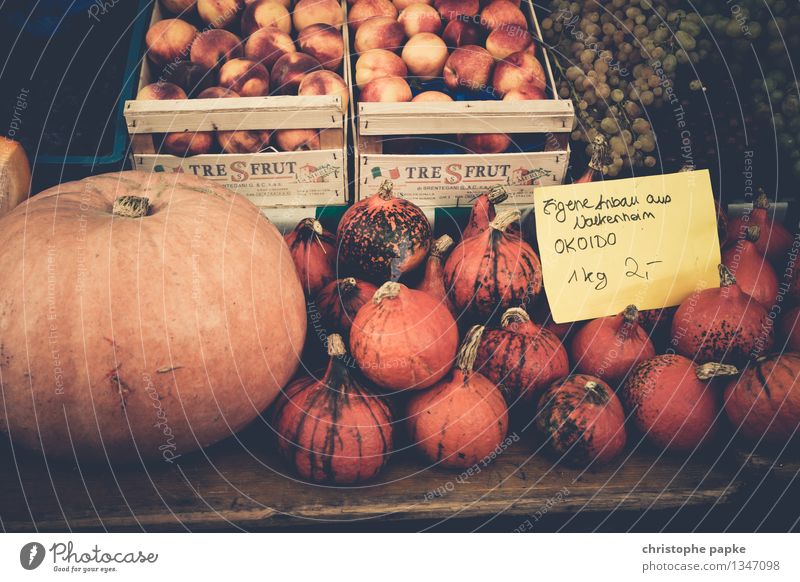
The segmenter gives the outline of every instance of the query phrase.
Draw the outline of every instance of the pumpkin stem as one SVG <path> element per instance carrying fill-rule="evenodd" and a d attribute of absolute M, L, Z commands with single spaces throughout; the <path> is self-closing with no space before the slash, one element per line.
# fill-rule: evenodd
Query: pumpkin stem
<path fill-rule="evenodd" d="M 510 210 L 505 210 L 497 214 L 496 218 L 490 223 L 490 227 L 498 231 L 505 231 L 509 225 L 519 220 L 521 215 L 520 211 L 517 209 L 508 209 Z"/>
<path fill-rule="evenodd" d="M 758 189 L 758 194 L 753 203 L 753 209 L 761 209 L 768 210 L 770 206 L 769 200 L 762 187 Z"/>
<path fill-rule="evenodd" d="M 502 185 L 496 185 L 491 187 L 487 194 L 487 198 L 490 203 L 495 204 L 499 204 L 503 202 L 508 198 L 508 194 L 505 189 Z"/>
<path fill-rule="evenodd" d="M 388 281 L 381 286 L 375 293 L 373 296 L 373 302 L 378 305 L 384 298 L 396 298 L 401 290 L 402 285 L 396 282 Z"/>
<path fill-rule="evenodd" d="M 634 304 L 627 306 L 623 312 L 623 318 L 626 323 L 631 324 L 637 322 L 639 313 L 638 309 Z"/>
<path fill-rule="evenodd" d="M 474 325 L 467 332 L 458 352 L 456 359 L 456 365 L 466 376 L 472 373 L 482 335 L 485 328 L 481 325 Z"/>
<path fill-rule="evenodd" d="M 146 216 L 149 210 L 149 199 L 145 197 L 127 195 L 116 198 L 113 203 L 112 212 L 113 216 L 132 218 L 140 218 Z"/>
<path fill-rule="evenodd" d="M 745 239 L 750 242 L 754 243 L 758 241 L 760 237 L 760 227 L 757 225 L 752 225 L 747 228 L 745 234 Z"/>
<path fill-rule="evenodd" d="M 445 234 L 438 238 L 434 243 L 431 249 L 431 256 L 433 257 L 442 258 L 447 252 L 454 243 L 453 239 L 448 235 Z"/>
<path fill-rule="evenodd" d="M 732 376 L 738 374 L 739 370 L 735 366 L 711 362 L 696 367 L 695 372 L 698 379 L 702 381 L 707 381 L 719 376 L 719 377 Z"/>
<path fill-rule="evenodd" d="M 389 200 L 393 197 L 392 192 L 393 188 L 393 184 L 390 180 L 385 180 L 380 186 L 378 190 L 377 195 L 383 200 Z"/>
<path fill-rule="evenodd" d="M 721 287 L 728 287 L 732 286 L 736 284 L 736 279 L 733 274 L 724 264 L 720 264 L 719 267 L 720 279 Z"/>
<path fill-rule="evenodd" d="M 609 398 L 607 393 L 596 380 L 588 380 L 584 385 L 584 389 L 589 395 L 589 401 L 593 401 L 596 403 L 603 403 L 607 402 Z"/>
<path fill-rule="evenodd" d="M 341 357 L 346 354 L 346 350 L 344 342 L 342 337 L 338 334 L 332 334 L 328 336 L 327 347 L 327 352 L 330 357 Z"/>
<path fill-rule="evenodd" d="M 522 307 L 514 307 L 506 310 L 501 317 L 501 327 L 506 328 L 514 323 L 527 323 L 531 320 L 529 315 Z"/>
<path fill-rule="evenodd" d="M 357 280 L 352 277 L 341 279 L 338 285 L 339 290 L 341 294 L 348 294 L 357 287 Z"/>

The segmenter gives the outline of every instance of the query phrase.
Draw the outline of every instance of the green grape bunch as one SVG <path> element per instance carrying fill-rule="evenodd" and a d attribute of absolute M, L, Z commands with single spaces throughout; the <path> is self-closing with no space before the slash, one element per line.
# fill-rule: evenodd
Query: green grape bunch
<path fill-rule="evenodd" d="M 541 21 L 544 39 L 551 50 L 558 73 L 557 88 L 560 97 L 573 99 L 576 110 L 576 123 L 572 135 L 573 140 L 585 142 L 588 156 L 595 137 L 600 133 L 609 144 L 610 156 L 605 170 L 608 175 L 615 176 L 627 169 L 655 166 L 657 142 L 655 134 L 645 112 L 650 108 L 659 108 L 675 99 L 674 85 L 678 68 L 682 65 L 700 60 L 698 41 L 703 31 L 703 23 L 699 14 L 679 9 L 670 10 L 664 3 L 651 0 L 613 0 L 602 3 L 592 0 L 553 0 L 551 13 Z"/>

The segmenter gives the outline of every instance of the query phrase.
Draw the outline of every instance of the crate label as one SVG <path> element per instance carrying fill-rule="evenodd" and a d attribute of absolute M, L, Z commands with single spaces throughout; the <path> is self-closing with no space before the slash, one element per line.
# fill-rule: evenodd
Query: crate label
<path fill-rule="evenodd" d="M 708 170 L 541 188 L 535 191 L 535 221 L 545 287 L 555 323 L 566 323 L 618 314 L 631 304 L 642 310 L 653 309 L 677 305 L 701 290 L 719 286 L 718 266 L 721 261 L 713 193 Z"/>
<path fill-rule="evenodd" d="M 363 198 L 375 192 L 384 180 L 392 180 L 396 193 L 422 206 L 462 206 L 470 204 L 475 197 L 495 185 L 503 184 L 512 201 L 521 204 L 533 203 L 533 186 L 562 183 L 568 160 L 567 152 L 544 152 L 525 154 L 499 154 L 485 155 L 423 156 L 367 155 L 361 156 L 359 188 L 359 197 Z"/>
<path fill-rule="evenodd" d="M 186 173 L 216 182 L 246 197 L 258 207 L 295 206 L 321 206 L 346 203 L 345 170 L 341 152 L 337 150 L 279 153 L 201 155 L 184 158 L 167 155 L 155 155 L 133 154 L 135 169 L 154 172 Z"/>

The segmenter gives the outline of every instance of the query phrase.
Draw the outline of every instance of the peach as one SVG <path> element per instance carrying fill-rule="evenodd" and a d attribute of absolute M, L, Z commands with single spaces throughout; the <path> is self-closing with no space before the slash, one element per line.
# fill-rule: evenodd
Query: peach
<path fill-rule="evenodd" d="M 443 39 L 449 48 L 456 48 L 468 45 L 479 45 L 483 43 L 484 36 L 484 32 L 482 28 L 474 22 L 461 20 L 453 20 L 447 24 L 442 34 Z"/>
<path fill-rule="evenodd" d="M 368 19 L 360 25 L 355 35 L 354 48 L 359 53 L 378 48 L 392 50 L 398 52 L 402 46 L 405 39 L 405 33 L 402 25 L 393 18 L 383 16 L 379 16 Z"/>
<path fill-rule="evenodd" d="M 241 11 L 244 6 L 244 0 L 197 0 L 197 7 L 199 15 L 202 21 L 212 28 L 225 28 L 233 24 L 238 18 Z"/>
<path fill-rule="evenodd" d="M 334 72 L 326 70 L 309 72 L 302 80 L 298 89 L 298 95 L 304 96 L 324 95 L 341 96 L 342 111 L 346 111 L 349 103 L 349 91 L 347 85 L 340 75 Z"/>
<path fill-rule="evenodd" d="M 209 29 L 199 35 L 192 45 L 190 53 L 190 61 L 209 71 L 223 65 L 230 59 L 239 58 L 244 56 L 241 40 L 231 32 L 221 29 Z"/>
<path fill-rule="evenodd" d="M 205 89 L 199 93 L 196 97 L 198 99 L 224 98 L 241 97 L 236 92 L 230 89 L 218 86 L 213 86 Z"/>
<path fill-rule="evenodd" d="M 286 54 L 297 52 L 295 45 L 290 35 L 280 30 L 276 27 L 272 27 L 262 28 L 253 33 L 246 41 L 244 54 L 245 58 L 262 64 L 270 70 L 278 59 Z"/>
<path fill-rule="evenodd" d="M 398 11 L 402 11 L 411 5 L 420 3 L 430 5 L 432 6 L 434 4 L 434 0 L 392 0 L 393 3 Z"/>
<path fill-rule="evenodd" d="M 488 87 L 494 62 L 494 58 L 483 48 L 476 45 L 467 45 L 455 49 L 446 62 L 444 68 L 444 83 L 450 90 L 455 90 L 459 87 L 474 91 L 478 91 Z"/>
<path fill-rule="evenodd" d="M 527 20 L 522 12 L 518 7 L 508 0 L 493 0 L 481 11 L 480 18 L 481 24 L 492 31 L 505 26 L 516 25 L 525 28 L 528 26 Z"/>
<path fill-rule="evenodd" d="M 298 52 L 285 55 L 276 62 L 272 70 L 271 77 L 271 82 L 273 90 L 276 94 L 287 95 L 296 95 L 300 84 L 305 76 L 311 72 L 321 69 L 320 63 L 312 57 L 303 53 Z"/>
<path fill-rule="evenodd" d="M 210 86 L 214 85 L 216 75 L 213 74 L 204 67 L 189 61 L 180 61 L 176 63 L 171 63 L 162 70 L 159 81 L 172 83 L 177 85 L 186 92 L 189 97 Z"/>
<path fill-rule="evenodd" d="M 360 102 L 407 102 L 411 101 L 412 97 L 411 89 L 405 79 L 398 77 L 381 77 L 373 80 L 366 84 L 361 90 L 359 98 Z"/>
<path fill-rule="evenodd" d="M 409 6 L 402 11 L 398 17 L 398 21 L 403 25 L 406 35 L 409 39 L 416 34 L 424 32 L 438 34 L 442 28 L 442 24 L 441 17 L 436 9 L 427 4 L 421 3 L 416 3 Z"/>
<path fill-rule="evenodd" d="M 525 28 L 515 25 L 510 25 L 496 29 L 490 33 L 486 40 L 486 48 L 495 59 L 500 60 L 516 52 L 523 51 L 527 51 L 534 55 L 535 49 L 533 39 L 529 31 Z"/>
<path fill-rule="evenodd" d="M 161 6 L 169 12 L 176 15 L 185 16 L 193 10 L 197 4 L 197 0 L 160 0 Z"/>
<path fill-rule="evenodd" d="M 423 80 L 429 80 L 440 77 L 445 63 L 448 58 L 448 50 L 446 45 L 440 37 L 432 33 L 423 32 L 411 37 L 402 50 L 402 58 L 411 74 Z"/>
<path fill-rule="evenodd" d="M 343 59 L 344 49 L 344 42 L 341 32 L 329 25 L 323 24 L 313 24 L 299 33 L 297 43 L 301 52 L 308 54 L 318 60 L 325 69 L 336 71 L 340 68 Z"/>
<path fill-rule="evenodd" d="M 154 23 L 147 32 L 145 40 L 148 56 L 155 65 L 163 66 L 171 62 L 176 62 L 187 59 L 192 45 L 198 33 L 197 29 L 189 23 L 179 19 L 166 19 Z"/>
<path fill-rule="evenodd" d="M 175 84 L 167 82 L 157 82 L 145 86 L 137 93 L 136 100 L 162 100 L 187 99 L 187 95 L 183 89 Z"/>
<path fill-rule="evenodd" d="M 287 8 L 287 10 L 291 8 L 293 3 L 293 0 L 272 0 L 272 1 L 280 4 L 286 8 Z M 261 0 L 245 0 L 245 5 L 248 6 L 251 4 L 259 2 Z"/>
<path fill-rule="evenodd" d="M 492 80 L 492 85 L 494 89 L 501 97 L 512 90 L 527 86 L 537 87 L 542 91 L 546 85 L 544 69 L 538 59 L 527 51 L 521 51 L 512 54 L 497 63 Z"/>
<path fill-rule="evenodd" d="M 208 153 L 213 145 L 213 132 L 191 132 L 187 131 L 168 133 L 161 135 L 161 150 L 166 153 L 178 156 L 196 155 Z M 137 100 L 159 100 L 186 99 L 188 95 L 179 87 L 173 83 L 160 82 L 145 86 L 137 94 Z"/>
<path fill-rule="evenodd" d="M 386 77 L 406 77 L 408 73 L 406 65 L 400 57 L 393 52 L 383 49 L 373 49 L 360 55 L 355 66 L 355 78 L 356 84 L 359 88 L 363 88 L 369 82 L 376 79 Z"/>
<path fill-rule="evenodd" d="M 543 99 L 547 99 L 544 89 L 538 86 L 526 85 L 506 92 L 503 97 L 503 101 L 537 100 Z"/>
<path fill-rule="evenodd" d="M 397 19 L 398 13 L 397 8 L 388 0 L 357 0 L 351 9 L 348 10 L 348 21 L 351 31 L 356 32 L 361 23 L 374 16 L 385 16 Z"/>
<path fill-rule="evenodd" d="M 311 129 L 287 129 L 283 130 L 278 130 L 273 133 L 272 140 L 273 146 L 280 151 L 299 151 L 320 150 L 320 144 L 319 133 L 315 130 Z"/>
<path fill-rule="evenodd" d="M 300 0 L 294 5 L 293 20 L 295 31 L 299 33 L 304 29 L 314 24 L 327 24 L 335 28 L 340 29 L 343 21 L 343 13 L 342 8 L 337 0 Z"/>
<path fill-rule="evenodd" d="M 478 154 L 492 154 L 505 152 L 511 146 L 511 140 L 508 135 L 499 133 L 490 133 L 488 134 L 458 134 L 457 140 L 467 153 Z"/>
<path fill-rule="evenodd" d="M 421 93 L 420 93 L 412 99 L 412 102 L 452 102 L 453 100 L 450 96 L 442 92 L 436 91 L 426 91 Z"/>
<path fill-rule="evenodd" d="M 277 3 L 281 5 L 287 9 L 287 10 L 291 8 L 294 0 L 270 0 Z M 248 6 L 251 4 L 260 2 L 260 0 L 245 0 L 245 5 Z"/>
<path fill-rule="evenodd" d="M 234 59 L 229 61 L 220 69 L 219 78 L 219 85 L 233 90 L 243 97 L 262 96 L 269 94 L 270 84 L 270 78 L 267 69 L 260 63 L 247 59 Z"/>
<path fill-rule="evenodd" d="M 462 20 L 469 20 L 477 16 L 480 8 L 479 4 L 479 0 L 435 0 L 434 5 L 444 20 L 451 21 L 459 19 Z"/>
<path fill-rule="evenodd" d="M 250 36 L 258 30 L 269 27 L 275 27 L 286 34 L 290 34 L 292 30 L 292 19 L 287 8 L 273 0 L 257 0 L 246 7 L 242 16 L 241 25 L 242 32 L 244 36 Z"/>
<path fill-rule="evenodd" d="M 224 153 L 236 154 L 251 153 L 257 153 L 263 150 L 269 146 L 272 132 L 268 130 L 235 130 L 231 131 L 217 131 L 217 140 L 220 147 Z"/>

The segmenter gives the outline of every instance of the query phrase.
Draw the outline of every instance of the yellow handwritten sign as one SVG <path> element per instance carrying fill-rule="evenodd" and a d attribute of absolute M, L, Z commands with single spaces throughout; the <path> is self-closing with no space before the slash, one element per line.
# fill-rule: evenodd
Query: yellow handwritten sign
<path fill-rule="evenodd" d="M 666 175 L 537 188 L 534 193 L 536 228 L 543 268 L 544 283 L 554 320 L 563 323 L 611 315 L 621 312 L 627 305 L 634 304 L 641 310 L 677 305 L 697 290 L 719 286 L 718 265 L 721 260 L 713 195 L 708 170 Z"/>

